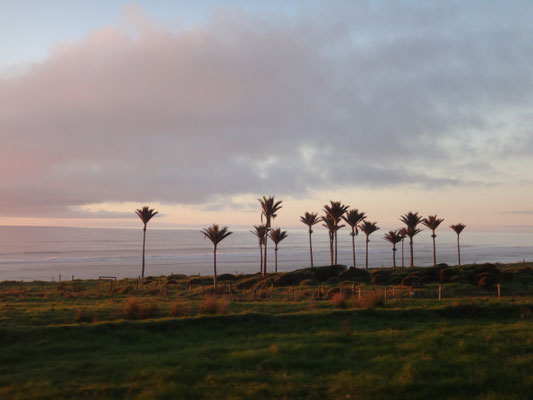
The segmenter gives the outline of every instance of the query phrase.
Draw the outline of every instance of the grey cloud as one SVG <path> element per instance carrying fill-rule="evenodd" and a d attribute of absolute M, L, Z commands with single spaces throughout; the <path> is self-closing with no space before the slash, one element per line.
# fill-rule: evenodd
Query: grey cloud
<path fill-rule="evenodd" d="M 152 201 L 203 204 L 206 210 L 219 207 L 217 199 L 245 193 L 271 193 L 304 197 L 309 190 L 351 186 L 379 187 L 412 184 L 430 187 L 492 182 L 498 173 L 498 160 L 504 157 L 504 146 L 492 144 L 513 140 L 531 147 L 530 138 L 516 127 L 518 115 L 533 105 L 533 28 L 528 17 L 533 15 L 531 2 L 397 2 L 371 5 L 364 1 L 307 4 L 298 15 L 278 20 L 271 16 L 217 13 L 207 25 L 174 32 L 161 27 L 143 25 L 134 37 L 118 28 L 104 28 L 52 52 L 47 60 L 28 69 L 23 75 L 0 79 L 0 192 L 0 206 L 10 214 L 66 213 L 67 207 L 106 201 Z M 490 150 L 491 161 L 483 182 L 478 176 Z M 480 140 L 489 146 L 481 151 Z M 509 132 L 503 141 L 501 131 Z"/>

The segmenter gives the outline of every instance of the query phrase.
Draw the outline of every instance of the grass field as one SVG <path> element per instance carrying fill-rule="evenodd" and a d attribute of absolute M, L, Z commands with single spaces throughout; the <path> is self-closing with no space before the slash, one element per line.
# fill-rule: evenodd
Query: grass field
<path fill-rule="evenodd" d="M 446 268 L 404 270 L 375 270 L 370 274 L 329 267 L 307 270 L 269 276 L 265 279 L 255 275 L 222 277 L 218 293 L 213 294 L 207 278 L 176 276 L 149 279 L 138 285 L 136 281 L 102 282 L 92 281 L 0 283 L 0 399 L 105 399 L 112 398 L 157 399 L 279 398 L 424 399 L 533 399 L 533 277 L 530 264 L 517 264 L 508 266 L 470 266 L 442 273 Z M 416 273 L 414 298 L 396 280 L 412 280 Z M 496 296 L 499 282 L 502 298 Z M 438 299 L 439 284 L 442 296 Z"/>

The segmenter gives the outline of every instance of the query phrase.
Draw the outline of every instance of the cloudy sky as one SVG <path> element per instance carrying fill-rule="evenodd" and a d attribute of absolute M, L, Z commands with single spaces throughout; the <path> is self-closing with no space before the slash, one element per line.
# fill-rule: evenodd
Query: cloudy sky
<path fill-rule="evenodd" d="M 137 226 L 132 210 L 147 203 L 161 211 L 159 227 L 185 226 L 217 222 L 234 226 L 258 223 L 258 196 L 271 193 L 285 202 L 277 222 L 285 226 L 299 226 L 298 216 L 307 211 L 318 211 L 327 200 L 339 200 L 363 210 L 383 227 L 396 227 L 399 215 L 411 210 L 441 215 L 450 223 L 463 222 L 475 229 L 525 229 L 533 225 L 533 1 L 250 1 L 57 1 L 0 1 L 0 225 Z"/>

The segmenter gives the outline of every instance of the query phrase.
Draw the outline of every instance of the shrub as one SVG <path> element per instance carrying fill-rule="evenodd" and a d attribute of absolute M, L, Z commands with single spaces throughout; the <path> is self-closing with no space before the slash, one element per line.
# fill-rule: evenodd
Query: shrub
<path fill-rule="evenodd" d="M 361 299 L 354 300 L 354 305 L 359 308 L 374 309 L 379 306 L 384 306 L 384 297 L 382 293 L 377 291 L 368 291 L 361 296 Z"/>
<path fill-rule="evenodd" d="M 141 303 L 139 299 L 131 297 L 128 299 L 120 313 L 123 318 L 130 319 L 141 319 L 152 318 L 157 314 L 158 310 L 157 304 L 155 302 L 151 301 L 145 303 Z"/>
<path fill-rule="evenodd" d="M 87 310 L 82 308 L 79 308 L 76 313 L 74 320 L 79 323 L 82 322 L 92 322 L 93 320 L 93 318 Z"/>
<path fill-rule="evenodd" d="M 444 283 L 449 282 L 451 278 L 457 275 L 457 272 L 454 270 L 450 268 L 445 268 L 440 270 L 439 277 L 440 282 Z"/>
<path fill-rule="evenodd" d="M 276 286 L 290 286 L 297 285 L 301 282 L 305 280 L 311 279 L 315 279 L 315 274 L 310 271 L 306 270 L 297 270 L 295 271 L 287 272 L 274 276 L 273 280 Z"/>
<path fill-rule="evenodd" d="M 224 281 L 234 281 L 238 278 L 235 275 L 227 273 L 216 276 L 218 277 L 217 278 L 217 281 L 223 282 Z"/>
<path fill-rule="evenodd" d="M 214 296 L 206 296 L 201 303 L 199 308 L 201 313 L 210 314 L 224 314 L 228 311 L 229 305 L 229 301 L 224 298 L 218 298 Z"/>
<path fill-rule="evenodd" d="M 252 287 L 257 283 L 262 280 L 263 280 L 263 278 L 261 274 L 255 274 L 257 275 L 250 276 L 243 279 L 239 280 L 235 286 L 239 289 L 248 289 Z"/>
<path fill-rule="evenodd" d="M 170 311 L 170 315 L 177 317 L 182 316 L 187 316 L 192 314 L 192 310 L 191 309 L 190 304 L 182 302 L 173 302 L 171 306 Z"/>
<path fill-rule="evenodd" d="M 347 297 L 345 293 L 341 291 L 340 291 L 336 293 L 331 297 L 331 301 L 334 307 L 339 308 L 343 308 L 343 309 L 347 307 Z"/>
<path fill-rule="evenodd" d="M 407 286 L 414 287 L 412 286 L 419 287 L 420 285 L 420 280 L 417 274 L 415 273 L 413 274 L 411 274 L 407 275 L 403 280 L 402 278 L 401 285 L 403 286 Z"/>
<path fill-rule="evenodd" d="M 381 285 L 390 283 L 389 282 L 389 273 L 383 270 L 377 270 L 372 273 L 371 278 L 371 283 L 374 284 L 379 284 Z"/>
<path fill-rule="evenodd" d="M 313 278 L 314 279 L 306 279 L 300 282 L 299 286 L 312 286 L 318 284 L 318 282 L 317 280 Z"/>
<path fill-rule="evenodd" d="M 346 269 L 348 270 L 343 271 L 339 274 L 339 278 L 342 280 L 347 280 L 361 282 L 366 282 L 370 281 L 370 273 L 365 269 L 361 269 L 350 267 L 352 268 Z"/>
<path fill-rule="evenodd" d="M 326 281 L 330 278 L 334 276 L 339 276 L 342 272 L 346 270 L 346 266 L 342 265 L 335 265 L 331 266 L 316 267 L 311 269 L 305 269 L 315 274 L 316 279 L 322 282 Z"/>

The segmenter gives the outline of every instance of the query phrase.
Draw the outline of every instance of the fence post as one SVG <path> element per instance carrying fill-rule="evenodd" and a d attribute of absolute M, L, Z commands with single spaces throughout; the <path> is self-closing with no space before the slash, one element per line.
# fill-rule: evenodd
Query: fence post
<path fill-rule="evenodd" d="M 361 289 L 359 286 L 358 291 L 358 298 L 360 301 L 361 297 Z"/>
<path fill-rule="evenodd" d="M 441 294 L 442 286 L 443 285 L 439 284 L 438 293 L 438 300 L 441 300 Z"/>
<path fill-rule="evenodd" d="M 500 284 L 497 284 L 498 300 L 502 299 L 501 298 Z"/>
<path fill-rule="evenodd" d="M 384 293 L 384 298 L 386 301 L 387 297 L 387 286 L 385 286 Z"/>

